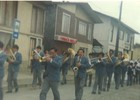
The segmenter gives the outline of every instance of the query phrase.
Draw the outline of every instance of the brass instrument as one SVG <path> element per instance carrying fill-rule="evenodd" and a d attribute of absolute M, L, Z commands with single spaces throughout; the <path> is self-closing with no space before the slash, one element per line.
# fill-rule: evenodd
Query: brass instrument
<path fill-rule="evenodd" d="M 118 60 L 115 65 L 116 66 L 120 65 L 123 61 L 124 65 L 127 65 L 128 64 L 130 59 L 129 60 L 129 55 L 125 53 L 125 54 L 122 55 L 123 60 L 122 58 L 122 60 Z"/>
<path fill-rule="evenodd" d="M 78 63 L 80 63 L 80 59 L 78 55 L 78 61 L 77 59 L 76 65 L 73 69 L 74 72 L 77 72 L 79 68 L 78 67 Z"/>
<path fill-rule="evenodd" d="M 45 61 L 46 57 L 47 56 L 42 57 L 35 49 L 34 52 L 36 55 L 34 55 L 35 57 L 36 58 L 40 61 L 38 62 L 42 62 Z"/>
<path fill-rule="evenodd" d="M 10 61 L 15 61 L 16 59 L 16 58 L 12 50 L 13 49 L 9 49 L 7 53 L 7 60 Z"/>

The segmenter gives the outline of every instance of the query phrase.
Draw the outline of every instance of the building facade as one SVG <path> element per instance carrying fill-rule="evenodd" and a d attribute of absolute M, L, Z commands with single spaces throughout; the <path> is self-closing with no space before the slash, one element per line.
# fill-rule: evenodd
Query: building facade
<path fill-rule="evenodd" d="M 136 60 L 140 60 L 140 44 L 135 44 L 134 46 L 133 55 L 133 59 Z"/>
<path fill-rule="evenodd" d="M 103 23 L 99 24 L 96 24 L 94 27 L 94 33 L 93 37 L 99 41 L 103 46 L 104 52 L 108 52 L 110 49 L 115 50 L 116 41 L 118 28 L 118 26 L 120 31 L 119 42 L 119 46 L 118 51 L 121 52 L 125 52 L 129 53 L 130 57 L 132 54 L 134 42 L 134 34 L 137 34 L 137 32 L 122 22 L 119 22 L 118 19 L 114 18 L 104 14 L 102 14 L 98 12 L 96 12 L 98 16 L 99 16 Z"/>
<path fill-rule="evenodd" d="M 19 38 L 14 40 L 16 41 L 13 43 L 19 45 L 19 52 L 23 53 L 22 54 L 23 60 L 21 69 L 22 68 L 27 68 L 30 64 L 31 53 L 32 49 L 34 49 L 37 45 L 41 45 L 42 46 L 43 39 L 44 37 L 45 15 L 46 11 L 45 12 L 46 6 L 41 2 L 33 2 L 15 1 L 0 1 L 0 40 L 4 42 L 6 48 L 7 44 L 12 42 L 13 24 L 14 19 L 16 19 L 20 21 L 20 25 Z"/>
<path fill-rule="evenodd" d="M 94 24 L 97 23 L 101 22 L 101 20 L 95 15 L 89 12 L 92 12 L 92 10 L 88 4 L 82 3 L 84 4 L 76 3 L 55 3 L 49 5 L 47 10 L 46 17 L 45 37 L 44 44 L 45 44 L 45 48 L 48 49 L 53 46 L 58 48 L 58 54 L 62 54 L 62 52 L 67 50 L 69 48 L 73 48 L 76 52 L 79 48 L 83 48 L 85 51 L 86 56 L 88 53 L 92 51 L 93 33 L 94 28 Z"/>

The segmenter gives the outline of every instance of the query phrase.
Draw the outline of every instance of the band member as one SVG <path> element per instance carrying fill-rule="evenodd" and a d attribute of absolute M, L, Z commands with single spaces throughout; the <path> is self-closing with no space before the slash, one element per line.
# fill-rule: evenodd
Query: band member
<path fill-rule="evenodd" d="M 3 100 L 3 90 L 2 85 L 4 74 L 4 63 L 6 60 L 6 55 L 3 51 L 4 44 L 2 44 L 4 43 L 0 41 L 0 100 Z"/>
<path fill-rule="evenodd" d="M 76 66 L 77 70 L 74 70 L 75 75 L 74 79 L 75 77 L 75 94 L 76 100 L 81 100 L 82 99 L 84 84 L 85 84 L 86 70 L 86 69 L 90 67 L 90 65 L 87 57 L 84 56 L 84 50 L 83 49 L 79 49 L 78 52 L 77 56 L 75 56 L 74 61 L 72 66 L 73 70 Z"/>
<path fill-rule="evenodd" d="M 139 61 L 136 69 L 137 73 L 137 81 L 140 86 L 140 63 Z"/>
<path fill-rule="evenodd" d="M 120 68 L 122 68 L 121 81 L 121 87 L 125 86 L 124 85 L 124 81 L 126 76 L 127 68 L 128 64 L 124 64 L 124 62 L 122 62 L 122 67 Z"/>
<path fill-rule="evenodd" d="M 101 94 L 102 88 L 102 84 L 104 73 L 105 63 L 102 59 L 104 55 L 103 53 L 99 53 L 98 56 L 98 61 L 96 61 L 94 65 L 95 67 L 95 81 L 93 87 L 92 94 L 96 94 L 96 91 L 98 87 L 98 94 Z"/>
<path fill-rule="evenodd" d="M 107 78 L 108 79 L 104 82 L 107 83 L 107 91 L 109 91 L 111 84 L 112 75 L 114 71 L 114 65 L 116 61 L 116 59 L 113 54 L 113 50 L 110 50 L 109 53 L 109 55 L 111 59 L 111 61 L 107 62 L 106 65 Z"/>
<path fill-rule="evenodd" d="M 138 62 L 136 60 L 134 63 L 135 72 L 136 72 L 134 79 L 135 83 L 138 84 L 139 73 L 138 66 Z"/>
<path fill-rule="evenodd" d="M 88 73 L 86 73 L 85 86 L 87 86 L 87 83 L 89 77 L 89 81 L 88 86 L 90 87 L 92 83 L 93 70 L 92 72 L 92 70 Z M 89 67 L 92 67 L 91 61 L 92 55 L 92 53 L 89 53 L 89 63 L 91 66 Z"/>
<path fill-rule="evenodd" d="M 133 67 L 133 63 L 134 62 L 130 61 L 127 69 L 127 86 L 131 86 L 132 84 L 133 79 L 132 81 L 133 74 L 132 67 Z"/>
<path fill-rule="evenodd" d="M 63 76 L 61 84 L 62 84 L 62 85 L 67 83 L 66 76 L 67 75 L 70 64 L 70 59 L 71 61 L 70 57 L 70 53 L 66 52 L 65 52 L 63 57 L 61 69 L 62 71 L 62 78 Z"/>
<path fill-rule="evenodd" d="M 54 100 L 60 100 L 60 95 L 58 89 L 60 78 L 60 71 L 61 63 L 61 59 L 57 54 L 57 49 L 55 48 L 51 48 L 49 52 L 50 57 L 49 55 L 46 59 L 47 66 L 46 64 L 46 69 L 43 76 L 44 77 L 44 81 L 42 85 L 42 89 L 40 95 L 40 100 L 46 100 L 46 97 L 49 90 L 51 87 L 54 96 Z"/>
<path fill-rule="evenodd" d="M 41 50 L 41 46 L 37 46 L 36 49 L 37 50 L 34 50 L 33 60 L 32 64 L 33 76 L 33 80 L 32 85 L 33 87 L 37 85 L 37 81 L 38 79 L 38 84 L 40 87 L 42 82 L 41 78 L 42 64 L 41 60 L 40 62 L 41 58 L 42 56 L 43 58 L 44 54 Z"/>
<path fill-rule="evenodd" d="M 122 68 L 122 59 L 123 61 L 122 57 L 122 53 L 119 53 L 118 55 L 118 59 L 116 61 L 114 73 L 115 85 L 115 89 L 119 89 L 120 84 L 121 80 Z"/>
<path fill-rule="evenodd" d="M 8 64 L 9 62 L 8 69 L 8 89 L 7 93 L 12 93 L 13 87 L 15 88 L 15 92 L 18 92 L 18 87 L 19 89 L 17 80 L 19 69 L 20 69 L 20 65 L 22 62 L 22 57 L 21 53 L 18 52 L 19 48 L 19 46 L 18 45 L 14 45 L 12 49 L 13 55 L 14 57 L 15 55 L 15 59 L 13 60 L 14 59 L 9 60 L 8 58 Z M 14 82 L 14 87 L 13 85 Z"/>
<path fill-rule="evenodd" d="M 132 81 L 133 79 L 133 84 L 137 83 L 136 82 L 136 72 L 137 62 L 135 63 L 134 61 L 132 68 L 133 74 Z"/>

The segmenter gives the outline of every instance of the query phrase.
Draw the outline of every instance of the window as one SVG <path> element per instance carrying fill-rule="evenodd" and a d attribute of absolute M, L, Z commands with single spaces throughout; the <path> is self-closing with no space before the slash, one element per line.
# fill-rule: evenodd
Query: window
<path fill-rule="evenodd" d="M 114 25 L 112 28 L 110 41 L 112 42 L 113 41 L 114 29 Z"/>
<path fill-rule="evenodd" d="M 0 25 L 8 27 L 12 27 L 13 22 L 16 17 L 17 11 L 17 2 L 13 1 L 0 1 Z"/>
<path fill-rule="evenodd" d="M 119 38 L 120 40 L 124 40 L 124 32 L 122 31 L 120 31 L 120 35 Z"/>
<path fill-rule="evenodd" d="M 43 34 L 44 24 L 44 10 L 38 7 L 34 6 L 33 5 L 32 14 L 31 27 L 31 32 L 34 33 Z"/>
<path fill-rule="evenodd" d="M 126 42 L 128 42 L 129 44 L 130 40 L 130 34 L 127 34 L 126 37 Z"/>
<path fill-rule="evenodd" d="M 76 36 L 77 30 L 77 19 L 75 17 L 75 25 L 74 36 Z"/>
<path fill-rule="evenodd" d="M 70 26 L 70 24 L 71 16 L 65 13 L 63 13 L 62 23 L 62 27 L 61 31 L 64 33 L 65 33 L 69 34 Z"/>
<path fill-rule="evenodd" d="M 88 31 L 88 40 L 90 40 L 91 42 L 92 36 L 92 24 L 89 24 Z"/>
<path fill-rule="evenodd" d="M 78 32 L 79 34 L 84 35 L 86 36 L 87 24 L 83 22 L 80 21 L 79 23 L 79 27 Z"/>

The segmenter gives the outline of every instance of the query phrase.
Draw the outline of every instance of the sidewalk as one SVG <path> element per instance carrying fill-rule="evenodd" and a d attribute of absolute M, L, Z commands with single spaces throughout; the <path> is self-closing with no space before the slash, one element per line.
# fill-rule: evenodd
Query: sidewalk
<path fill-rule="evenodd" d="M 31 85 L 32 81 L 32 74 L 29 74 L 25 73 L 27 74 L 23 73 L 19 73 L 18 75 L 18 79 L 19 87 Z M 4 89 L 7 88 L 7 74 L 8 76 L 7 72 L 6 74 L 3 81 L 3 87 Z"/>
<path fill-rule="evenodd" d="M 18 81 L 19 87 L 31 86 L 33 77 L 33 74 L 29 73 L 26 72 L 26 73 L 21 72 L 23 73 L 19 72 L 18 77 Z M 68 81 L 73 81 L 73 73 L 70 69 L 67 76 L 67 81 L 70 82 Z M 6 89 L 7 87 L 7 75 L 8 75 L 6 72 L 4 77 L 3 84 L 3 88 Z M 42 71 L 42 73 L 43 73 L 43 72 Z M 61 78 L 62 78 L 62 77 L 61 76 Z"/>

